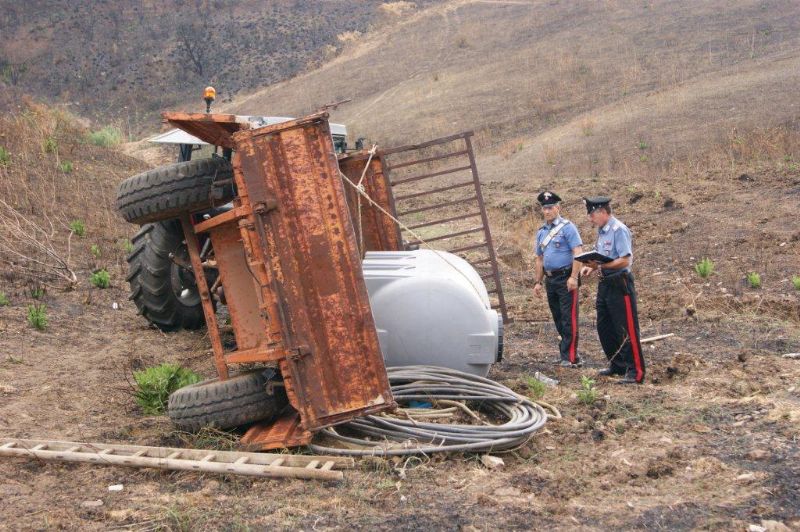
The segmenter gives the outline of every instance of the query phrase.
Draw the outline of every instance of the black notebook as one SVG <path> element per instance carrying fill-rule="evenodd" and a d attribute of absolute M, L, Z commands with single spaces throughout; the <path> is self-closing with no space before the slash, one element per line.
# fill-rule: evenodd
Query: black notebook
<path fill-rule="evenodd" d="M 587 263 L 591 261 L 595 261 L 601 263 L 607 263 L 615 260 L 609 257 L 595 251 L 590 251 L 578 255 L 573 258 L 578 261 L 583 263 Z"/>

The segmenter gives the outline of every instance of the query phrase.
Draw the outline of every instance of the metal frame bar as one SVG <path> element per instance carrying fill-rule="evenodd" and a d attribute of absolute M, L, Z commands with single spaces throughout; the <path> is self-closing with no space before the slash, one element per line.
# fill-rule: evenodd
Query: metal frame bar
<path fill-rule="evenodd" d="M 478 196 L 471 196 L 471 197 L 459 199 L 454 201 L 415 209 L 398 213 L 398 216 L 402 216 L 432 210 L 439 209 L 445 207 L 471 202 L 476 200 Z"/>
<path fill-rule="evenodd" d="M 466 150 L 460 150 L 462 151 L 453 152 L 442 155 L 435 156 L 406 162 L 399 163 L 395 165 L 388 167 L 388 170 L 393 170 L 414 165 L 426 163 L 444 159 L 452 157 L 456 157 L 468 154 Z"/>
<path fill-rule="evenodd" d="M 470 214 L 461 215 L 444 219 L 436 220 L 428 222 L 410 226 L 408 228 L 409 230 L 413 230 L 418 228 L 427 227 L 433 225 L 444 224 L 452 221 L 456 221 L 472 217 L 480 216 L 481 212 L 468 213 Z M 407 229 L 402 229 L 405 231 Z"/>
<path fill-rule="evenodd" d="M 220 380 L 226 380 L 229 376 L 215 312 L 199 253 L 199 243 L 190 219 L 188 215 L 183 215 L 180 219 L 198 289 L 207 326 L 208 333 L 212 346 L 214 361 Z"/>
<path fill-rule="evenodd" d="M 452 185 L 438 188 L 426 191 L 415 193 L 398 196 L 394 197 L 396 201 L 414 198 L 427 195 L 431 195 L 437 193 L 473 185 L 473 181 L 468 181 Z"/>
<path fill-rule="evenodd" d="M 391 181 L 391 185 L 394 186 L 407 183 L 431 178 L 458 172 L 463 171 L 469 170 L 472 168 L 469 166 L 464 166 L 449 169 L 437 172 L 406 178 L 396 181 Z"/>
<path fill-rule="evenodd" d="M 454 233 L 445 234 L 430 238 L 426 238 L 425 242 L 431 243 L 430 242 L 438 241 L 465 235 L 481 231 L 485 228 L 482 226 L 476 228 L 472 228 L 467 230 Z M 421 241 L 412 241 L 407 244 L 410 245 L 414 245 L 424 243 Z"/>

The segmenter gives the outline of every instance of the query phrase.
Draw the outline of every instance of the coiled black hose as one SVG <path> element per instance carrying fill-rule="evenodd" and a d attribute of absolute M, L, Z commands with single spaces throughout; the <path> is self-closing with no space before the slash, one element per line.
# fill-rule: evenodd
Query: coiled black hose
<path fill-rule="evenodd" d="M 340 448 L 313 443 L 309 446 L 314 452 L 336 455 L 379 456 L 406 455 L 422 453 L 471 451 L 476 452 L 494 452 L 511 450 L 525 444 L 545 423 L 549 415 L 542 406 L 491 380 L 451 369 L 433 366 L 408 366 L 386 368 L 395 400 L 400 404 L 416 401 L 450 404 L 454 401 L 469 401 L 475 405 L 475 409 L 506 418 L 506 423 L 495 425 L 486 423 L 482 425 L 431 423 L 422 419 L 437 417 L 437 410 L 401 409 L 399 413 L 366 416 L 335 427 L 326 428 L 319 432 L 315 440 L 325 437 L 362 448 Z"/>

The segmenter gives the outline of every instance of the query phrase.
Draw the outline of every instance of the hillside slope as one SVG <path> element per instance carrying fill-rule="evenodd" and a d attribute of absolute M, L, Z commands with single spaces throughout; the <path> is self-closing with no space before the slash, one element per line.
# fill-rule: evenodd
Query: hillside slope
<path fill-rule="evenodd" d="M 651 165 L 694 151 L 733 127 L 775 125 L 799 113 L 792 95 L 800 77 L 800 4 L 788 1 L 703 2 L 672 1 L 592 3 L 455 0 L 419 11 L 386 31 L 369 33 L 352 48 L 319 69 L 237 99 L 228 108 L 239 113 L 302 114 L 330 101 L 353 98 L 332 116 L 350 126 L 353 133 L 390 145 L 467 129 L 476 129 L 483 156 L 508 150 L 500 145 L 511 142 L 516 153 L 507 164 L 492 164 L 483 171 L 488 177 L 517 176 L 524 172 L 581 171 L 617 171 L 622 163 L 638 164 L 640 142 L 649 145 L 648 160 Z"/>
<path fill-rule="evenodd" d="M 241 90 L 276 82 L 296 74 L 335 55 L 346 38 L 366 30 L 371 23 L 381 20 L 380 0 L 368 0 L 354 5 L 347 1 L 305 2 L 293 0 L 246 1 L 214 0 L 151 2 L 95 2 L 83 0 L 66 3 L 47 0 L 5 2 L 0 13 L 0 84 L 51 102 L 71 105 L 75 112 L 103 123 L 118 122 L 135 133 L 142 122 L 155 121 L 161 109 L 182 101 L 199 102 L 200 90 L 209 83 L 215 84 L 221 98 L 229 98 Z"/>

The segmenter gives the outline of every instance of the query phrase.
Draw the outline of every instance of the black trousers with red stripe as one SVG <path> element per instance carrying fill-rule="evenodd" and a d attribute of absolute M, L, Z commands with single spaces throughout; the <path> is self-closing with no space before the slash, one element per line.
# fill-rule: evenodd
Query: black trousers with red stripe
<path fill-rule="evenodd" d="M 641 382 L 645 375 L 645 363 L 641 347 L 636 294 L 633 273 L 626 272 L 612 277 L 601 279 L 599 284 L 596 303 L 598 335 L 604 352 L 609 360 L 612 369 L 621 374 L 635 372 L 637 382 Z"/>
<path fill-rule="evenodd" d="M 549 307 L 558 332 L 561 337 L 559 348 L 561 359 L 572 363 L 576 363 L 578 356 L 577 346 L 578 342 L 578 290 L 571 291 L 567 290 L 567 281 L 570 275 L 569 271 L 562 274 L 544 279 Z"/>

